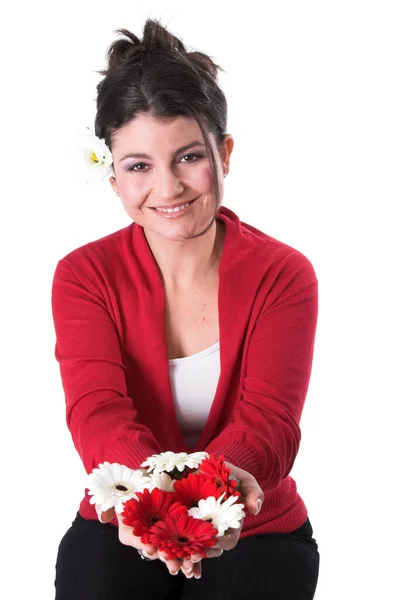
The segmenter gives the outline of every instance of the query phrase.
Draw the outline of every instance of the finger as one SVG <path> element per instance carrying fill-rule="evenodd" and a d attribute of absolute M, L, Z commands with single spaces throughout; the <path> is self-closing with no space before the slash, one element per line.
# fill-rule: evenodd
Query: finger
<path fill-rule="evenodd" d="M 175 575 L 180 571 L 181 563 L 178 559 L 168 559 L 170 560 L 166 560 L 166 565 L 169 571 L 172 575 Z"/>
<path fill-rule="evenodd" d="M 246 471 L 237 467 L 229 462 L 225 461 L 226 466 L 230 469 L 230 473 L 241 481 L 240 489 L 241 497 L 240 501 L 244 503 L 249 513 L 255 515 L 259 513 L 264 501 L 264 494 L 255 477 Z"/>
<path fill-rule="evenodd" d="M 141 549 L 146 553 L 147 557 L 152 558 L 159 558 L 158 553 L 157 547 L 149 544 L 144 544 L 140 542 L 141 544 Z M 137 538 L 138 540 L 141 538 Z"/>
<path fill-rule="evenodd" d="M 99 521 L 102 523 L 106 523 L 112 520 L 115 514 L 115 512 L 114 508 L 111 508 L 105 511 L 102 511 L 100 505 L 96 504 L 95 507 Z"/>
<path fill-rule="evenodd" d="M 259 514 L 264 500 L 264 496 L 263 492 L 256 482 L 255 484 L 246 488 L 246 490 L 244 485 L 244 491 L 240 490 L 243 494 L 243 501 L 249 513 L 255 515 Z"/>
<path fill-rule="evenodd" d="M 182 559 L 181 570 L 186 576 L 191 576 L 196 573 L 201 572 L 201 568 L 196 566 L 196 565 L 201 563 L 202 557 L 198 555 L 193 555 L 189 558 L 186 558 Z M 197 560 L 193 560 L 193 556 L 198 556 Z"/>
<path fill-rule="evenodd" d="M 186 577 L 186 578 L 190 579 L 194 577 L 198 580 L 201 576 L 202 570 L 202 565 L 201 561 L 199 561 L 193 564 L 191 561 L 187 560 L 183 560 L 185 561 L 181 561 L 184 563 L 184 567 L 190 562 L 192 566 L 188 569 L 183 567 L 182 563 L 181 570 Z"/>
<path fill-rule="evenodd" d="M 118 536 L 121 543 L 125 545 L 131 546 L 137 549 L 145 551 L 148 555 L 150 557 L 154 556 L 156 559 L 157 548 L 149 544 L 146 544 L 142 542 L 140 537 L 134 535 L 133 531 L 133 527 L 123 524 L 122 520 L 118 519 L 119 523 L 118 528 Z"/>
<path fill-rule="evenodd" d="M 194 563 L 188 558 L 184 558 L 181 562 L 181 568 L 182 572 L 186 575 L 191 573 L 193 569 Z"/>
<path fill-rule="evenodd" d="M 158 552 L 158 558 L 164 562 L 169 571 L 172 575 L 174 575 L 179 572 L 181 565 L 181 561 L 178 559 L 168 559 L 166 553 L 159 551 Z"/>
<path fill-rule="evenodd" d="M 155 560 L 159 558 L 156 552 L 152 554 L 147 553 L 147 551 L 143 549 L 141 549 L 142 553 L 142 555 L 146 558 L 150 560 Z"/>
<path fill-rule="evenodd" d="M 227 530 L 223 536 L 219 538 L 219 545 L 222 550 L 230 550 L 234 548 L 238 543 L 242 526 L 240 528 L 234 529 L 231 528 Z"/>
<path fill-rule="evenodd" d="M 201 577 L 202 571 L 202 564 L 203 563 L 199 562 L 193 565 L 192 576 L 197 579 L 198 579 Z"/>
<path fill-rule="evenodd" d="M 206 558 L 216 558 L 220 557 L 223 553 L 224 551 L 222 548 L 214 549 L 213 548 L 211 549 L 206 550 Z"/>
<path fill-rule="evenodd" d="M 201 561 L 203 557 L 201 555 L 197 554 L 193 554 L 192 556 L 191 554 L 191 561 L 194 563 L 200 562 Z"/>

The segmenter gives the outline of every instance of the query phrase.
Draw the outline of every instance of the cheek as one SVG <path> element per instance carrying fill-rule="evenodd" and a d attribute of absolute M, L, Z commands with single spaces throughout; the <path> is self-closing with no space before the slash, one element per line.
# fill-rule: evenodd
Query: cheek
<path fill-rule="evenodd" d="M 212 189 L 213 185 L 211 165 L 207 165 L 197 171 L 193 176 L 193 182 L 195 181 L 196 188 L 204 193 L 209 193 Z"/>
<path fill-rule="evenodd" d="M 142 198 L 146 196 L 148 192 L 148 185 L 145 181 L 145 178 L 135 177 L 131 175 L 125 175 L 124 177 L 120 178 L 119 187 L 122 194 L 126 199 L 134 203 L 139 202 Z"/>

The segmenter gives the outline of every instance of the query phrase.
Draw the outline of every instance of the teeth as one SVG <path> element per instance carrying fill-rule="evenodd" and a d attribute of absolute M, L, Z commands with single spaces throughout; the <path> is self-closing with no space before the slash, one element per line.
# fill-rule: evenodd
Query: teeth
<path fill-rule="evenodd" d="M 162 212 L 171 213 L 178 212 L 182 210 L 187 207 L 190 203 L 191 202 L 187 202 L 187 203 L 183 205 L 180 207 L 176 207 L 172 209 L 167 209 L 155 208 L 155 210 Z"/>

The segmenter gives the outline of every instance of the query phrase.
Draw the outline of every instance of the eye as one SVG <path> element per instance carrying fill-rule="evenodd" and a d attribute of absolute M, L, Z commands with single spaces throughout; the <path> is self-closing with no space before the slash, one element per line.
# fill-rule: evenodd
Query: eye
<path fill-rule="evenodd" d="M 198 159 L 203 158 L 204 155 L 202 154 L 197 153 L 193 153 L 191 154 L 187 154 L 182 157 L 183 158 L 195 158 L 196 160 L 192 161 L 193 160 L 187 161 L 183 161 L 186 162 L 197 162 L 197 160 Z"/>
<path fill-rule="evenodd" d="M 131 166 L 126 170 L 129 171 L 141 172 L 144 169 L 140 169 L 136 170 L 136 167 L 146 166 L 146 164 L 144 163 L 138 163 Z"/>

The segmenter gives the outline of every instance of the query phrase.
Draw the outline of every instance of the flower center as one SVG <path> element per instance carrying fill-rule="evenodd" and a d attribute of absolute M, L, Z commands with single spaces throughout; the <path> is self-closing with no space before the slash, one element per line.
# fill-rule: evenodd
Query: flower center
<path fill-rule="evenodd" d="M 177 541 L 180 543 L 187 543 L 189 540 L 190 539 L 184 536 L 181 536 L 177 538 Z"/>
<path fill-rule="evenodd" d="M 127 491 L 127 487 L 122 484 L 118 484 L 114 487 L 119 491 L 127 492 L 125 491 Z"/>
<path fill-rule="evenodd" d="M 112 488 L 115 495 L 122 498 L 125 497 L 131 493 L 131 488 L 130 488 L 123 482 L 117 482 L 113 484 Z"/>
<path fill-rule="evenodd" d="M 99 161 L 95 153 L 93 151 L 91 155 L 91 160 L 94 162 L 98 163 Z"/>

